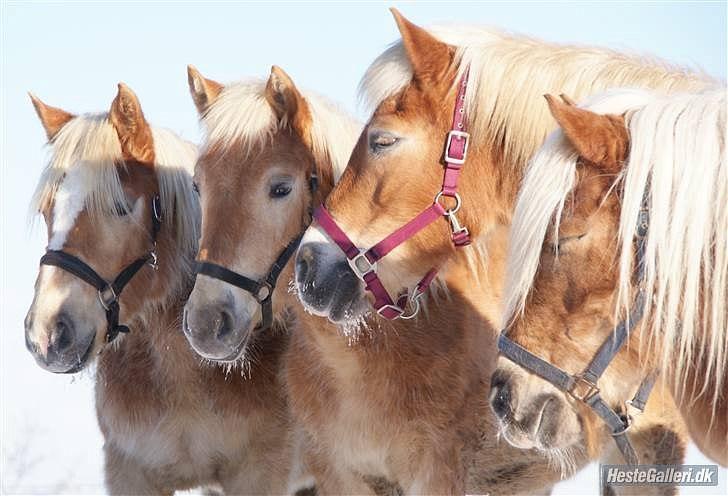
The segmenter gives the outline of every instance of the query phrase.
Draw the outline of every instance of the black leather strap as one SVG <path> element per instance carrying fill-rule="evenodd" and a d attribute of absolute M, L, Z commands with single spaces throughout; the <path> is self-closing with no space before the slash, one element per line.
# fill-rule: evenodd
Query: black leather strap
<path fill-rule="evenodd" d="M 249 292 L 261 305 L 261 322 L 258 328 L 265 331 L 270 328 L 273 322 L 272 297 L 278 278 L 290 259 L 296 251 L 305 232 L 305 229 L 292 240 L 288 244 L 277 257 L 266 276 L 259 280 L 252 279 L 220 265 L 206 261 L 197 261 L 195 267 L 195 274 L 202 274 L 222 281 Z M 309 178 L 309 188 L 312 195 L 318 191 L 318 177 L 316 173 L 312 173 Z"/>
<path fill-rule="evenodd" d="M 282 251 L 274 262 L 265 278 L 259 280 L 255 280 L 214 263 L 205 261 L 197 261 L 195 268 L 196 274 L 202 274 L 222 281 L 244 290 L 251 294 L 261 306 L 262 317 L 259 329 L 266 330 L 270 328 L 273 322 L 272 297 L 278 278 L 299 245 L 305 231 L 294 238 Z"/>
<path fill-rule="evenodd" d="M 110 343 L 121 333 L 129 333 L 128 326 L 119 324 L 119 318 L 120 308 L 118 298 L 125 287 L 142 267 L 148 264 L 155 268 L 157 260 L 154 247 L 153 250 L 144 256 L 137 259 L 125 267 L 112 282 L 108 282 L 97 273 L 93 268 L 77 257 L 61 250 L 47 250 L 40 260 L 40 265 L 49 265 L 58 267 L 86 282 L 97 290 L 99 301 L 105 311 L 107 322 L 106 342 Z M 162 218 L 161 211 L 161 204 L 159 195 L 155 195 L 152 200 L 152 228 L 151 235 L 153 244 L 156 249 L 156 241 L 161 225 Z"/>

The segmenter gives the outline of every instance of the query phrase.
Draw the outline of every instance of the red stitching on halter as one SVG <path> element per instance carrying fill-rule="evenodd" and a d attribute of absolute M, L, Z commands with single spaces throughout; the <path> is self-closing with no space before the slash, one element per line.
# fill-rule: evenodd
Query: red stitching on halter
<path fill-rule="evenodd" d="M 449 219 L 454 246 L 459 247 L 471 244 L 468 229 L 460 225 L 456 216 L 461 204 L 457 182 L 467 154 L 469 135 L 465 130 L 465 95 L 468 79 L 468 70 L 463 75 L 459 84 L 451 129 L 448 134 L 444 152 L 445 168 L 442 187 L 431 205 L 411 220 L 367 250 L 359 249 L 337 224 L 328 210 L 322 204 L 314 213 L 314 217 L 321 227 L 345 254 L 354 273 L 366 283 L 366 289 L 375 296 L 374 307 L 378 314 L 390 320 L 413 317 L 419 308 L 418 299 L 424 294 L 437 273 L 437 268 L 430 269 L 417 285 L 412 295 L 404 292 L 398 296 L 396 303 L 386 290 L 376 272 L 376 263 L 394 249 L 443 216 Z M 453 198 L 457 204 L 452 209 L 446 210 L 439 201 L 442 196 Z M 416 307 L 410 315 L 405 315 L 406 306 L 409 301 Z"/>

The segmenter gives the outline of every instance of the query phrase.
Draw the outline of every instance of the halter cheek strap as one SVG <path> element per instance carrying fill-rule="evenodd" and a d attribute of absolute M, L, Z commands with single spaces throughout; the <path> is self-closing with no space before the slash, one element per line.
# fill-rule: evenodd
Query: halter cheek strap
<path fill-rule="evenodd" d="M 607 340 L 602 344 L 589 364 L 581 374 L 573 375 L 537 356 L 509 338 L 506 330 L 501 331 L 498 341 L 498 351 L 511 361 L 545 380 L 591 408 L 609 426 L 613 438 L 628 464 L 638 464 L 639 459 L 626 433 L 631 426 L 632 421 L 628 411 L 621 413 L 610 407 L 601 396 L 598 381 L 626 342 L 631 332 L 644 315 L 646 300 L 641 284 L 644 278 L 644 263 L 645 241 L 649 224 L 649 213 L 646 197 L 640 212 L 637 229 L 637 272 L 635 278 L 640 285 L 627 319 L 621 321 Z M 656 380 L 656 374 L 653 370 L 644 378 L 633 398 L 625 403 L 627 407 L 632 407 L 642 412 Z"/>
<path fill-rule="evenodd" d="M 137 273 L 146 265 L 150 265 L 153 269 L 157 269 L 156 241 L 161 225 L 161 210 L 159 197 L 157 194 L 152 201 L 152 231 L 151 235 L 154 247 L 150 252 L 124 267 L 112 282 L 108 282 L 96 272 L 93 268 L 77 257 L 60 250 L 47 250 L 40 260 L 40 265 L 56 266 L 82 280 L 95 288 L 98 292 L 98 299 L 105 312 L 107 321 L 106 342 L 110 343 L 121 333 L 129 333 L 129 326 L 119 324 L 119 316 L 120 310 L 119 297 L 126 286 Z"/>
<path fill-rule="evenodd" d="M 271 327 L 273 321 L 272 296 L 279 276 L 298 247 L 303 236 L 303 231 L 291 241 L 278 256 L 267 275 L 263 279 L 255 280 L 228 269 L 220 265 L 204 261 L 196 263 L 196 274 L 202 274 L 222 281 L 244 290 L 251 294 L 260 304 L 262 313 L 261 329 L 265 330 Z"/>
<path fill-rule="evenodd" d="M 277 257 L 267 275 L 260 279 L 253 279 L 238 273 L 218 264 L 206 261 L 200 261 L 196 262 L 195 270 L 196 274 L 202 274 L 220 280 L 250 293 L 258 302 L 261 307 L 262 319 L 259 327 L 262 331 L 270 328 L 273 322 L 272 297 L 278 278 L 290 259 L 296 251 L 305 232 L 306 226 L 303 231 L 290 241 Z M 309 178 L 309 189 L 313 197 L 318 190 L 318 176 L 313 172 Z"/>
<path fill-rule="evenodd" d="M 386 319 L 393 320 L 398 318 L 409 319 L 415 316 L 419 309 L 419 299 L 427 290 L 438 271 L 436 267 L 431 268 L 417 284 L 412 294 L 403 291 L 395 300 L 387 291 L 376 272 L 376 263 L 398 246 L 415 236 L 419 232 L 442 217 L 446 217 L 450 223 L 452 243 L 458 248 L 470 244 L 470 236 L 467 228 L 461 225 L 456 216 L 461 204 L 461 199 L 458 193 L 458 180 L 467 155 L 469 135 L 465 130 L 465 97 L 468 79 L 467 70 L 459 82 L 451 129 L 448 134 L 444 154 L 445 170 L 441 189 L 436 195 L 432 204 L 408 222 L 367 250 L 358 248 L 338 225 L 329 211 L 322 205 L 314 213 L 314 217 L 321 227 L 344 253 L 353 271 L 365 284 L 365 288 L 373 295 L 375 300 L 373 306 L 377 313 Z M 447 210 L 441 203 L 441 197 L 449 197 L 455 201 L 455 206 Z M 405 311 L 409 303 L 413 308 L 409 314 Z"/>

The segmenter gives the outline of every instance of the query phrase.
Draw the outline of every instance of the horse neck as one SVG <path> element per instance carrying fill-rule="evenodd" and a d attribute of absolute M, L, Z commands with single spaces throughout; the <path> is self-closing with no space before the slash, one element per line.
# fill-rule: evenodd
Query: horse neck
<path fill-rule="evenodd" d="M 464 205 L 462 211 L 463 219 L 466 226 L 480 237 L 486 236 L 494 229 L 504 226 L 510 227 L 512 214 L 523 175 L 523 166 L 506 163 L 501 154 L 498 150 L 493 150 L 490 144 L 482 143 L 474 149 L 463 167 L 463 172 L 459 184 L 460 195 L 463 199 Z"/>
<path fill-rule="evenodd" d="M 158 269 L 152 272 L 151 278 L 135 281 L 137 284 L 130 287 L 141 300 L 138 313 L 131 318 L 137 324 L 133 327 L 143 327 L 145 335 L 157 337 L 161 334 L 170 334 L 170 325 L 178 325 L 178 318 L 181 313 L 182 306 L 194 282 L 191 267 L 194 260 L 194 253 L 184 253 L 184 249 L 177 240 L 175 233 L 166 222 L 160 231 L 157 241 L 156 250 L 158 258 Z M 150 342 L 159 342 L 156 338 Z"/>

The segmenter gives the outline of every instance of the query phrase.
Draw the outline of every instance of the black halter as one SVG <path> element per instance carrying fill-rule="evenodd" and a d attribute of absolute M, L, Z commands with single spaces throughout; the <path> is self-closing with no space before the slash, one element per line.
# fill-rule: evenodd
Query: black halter
<path fill-rule="evenodd" d="M 127 265 L 116 277 L 113 281 L 108 282 L 97 273 L 94 269 L 77 257 L 60 250 L 47 250 L 40 260 L 40 265 L 49 265 L 58 267 L 82 280 L 97 289 L 99 302 L 105 311 L 107 322 L 106 342 L 110 343 L 121 333 L 129 333 L 128 326 L 119 324 L 119 316 L 120 308 L 118 299 L 124 288 L 141 268 L 148 264 L 154 269 L 157 270 L 156 240 L 161 224 L 161 209 L 159 196 L 155 195 L 152 200 L 152 239 L 154 247 L 150 252 Z"/>
<path fill-rule="evenodd" d="M 308 225 L 283 249 L 274 262 L 266 276 L 258 280 L 252 279 L 215 263 L 204 261 L 196 261 L 195 274 L 202 274 L 222 281 L 244 290 L 251 294 L 261 306 L 262 319 L 258 329 L 265 330 L 271 327 L 273 320 L 272 297 L 278 278 L 290 259 L 296 251 Z M 309 187 L 312 194 L 318 190 L 318 179 L 316 174 L 312 174 L 309 180 Z"/>
<path fill-rule="evenodd" d="M 638 220 L 636 240 L 637 246 L 637 270 L 635 279 L 639 287 L 627 319 L 621 321 L 609 338 L 602 344 L 593 359 L 582 373 L 573 375 L 553 365 L 527 350 L 507 337 L 507 328 L 502 331 L 498 340 L 498 348 L 501 354 L 516 364 L 547 381 L 577 400 L 586 404 L 607 424 L 616 443 L 628 464 L 634 465 L 639 463 L 637 455 L 626 434 L 631 426 L 632 420 L 626 409 L 621 413 L 610 407 L 601 396 L 597 382 L 627 340 L 629 334 L 643 317 L 646 301 L 643 284 L 645 269 L 644 265 L 645 241 L 649 225 L 649 213 L 646 196 L 643 200 Z M 642 413 L 656 378 L 656 374 L 653 370 L 644 378 L 633 398 L 625 403 L 626 407 L 632 406 Z"/>

